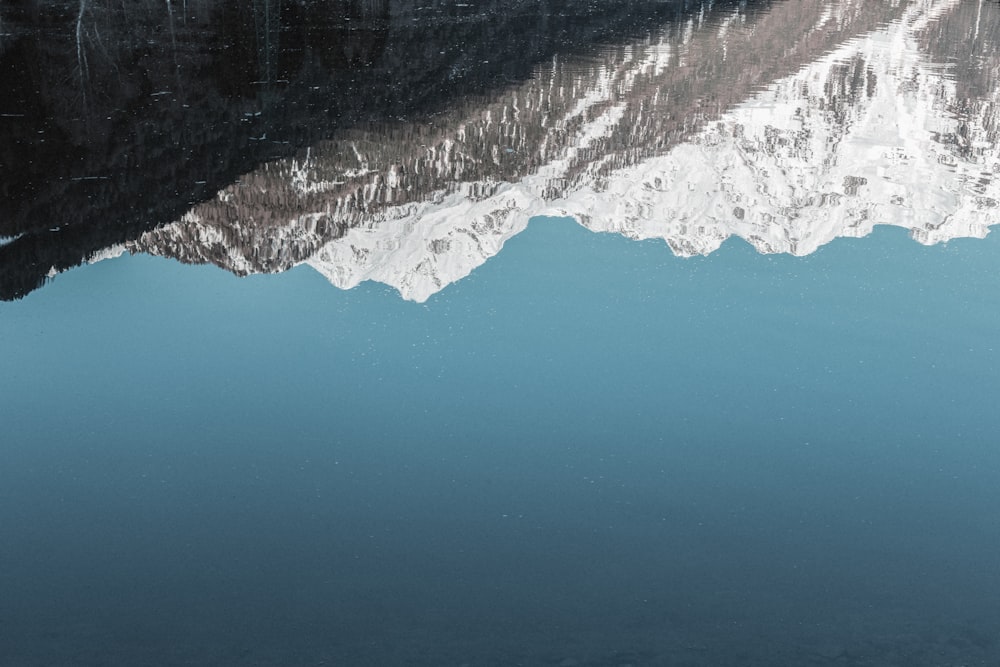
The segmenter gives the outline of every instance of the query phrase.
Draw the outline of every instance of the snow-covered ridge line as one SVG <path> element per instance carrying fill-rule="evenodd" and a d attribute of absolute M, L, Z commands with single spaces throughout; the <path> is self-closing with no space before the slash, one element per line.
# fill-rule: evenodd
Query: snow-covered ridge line
<path fill-rule="evenodd" d="M 481 107 L 459 109 L 433 126 L 355 133 L 308 151 L 301 160 L 268 165 L 174 225 L 149 233 L 128 249 L 216 263 L 238 273 L 281 270 L 305 262 L 343 289 L 371 279 L 394 286 L 405 298 L 422 301 L 492 257 L 536 215 L 571 215 L 590 229 L 664 240 L 676 255 L 708 254 L 733 235 L 744 239 L 760 251 L 805 255 L 838 236 L 864 236 L 877 224 L 901 225 L 923 244 L 986 234 L 1000 196 L 992 175 L 1000 166 L 993 128 L 998 125 L 996 92 L 968 101 L 922 46 L 919 35 L 937 20 L 956 11 L 960 0 L 913 0 L 892 15 L 882 2 L 805 0 L 782 4 L 751 26 L 738 12 L 615 49 L 588 63 L 554 61 L 530 81 Z M 791 35 L 782 48 L 825 54 L 733 105 L 727 103 L 729 78 L 747 68 L 734 57 L 789 26 L 805 26 L 799 42 Z M 875 29 L 845 34 L 839 43 L 827 44 L 813 28 L 834 22 L 841 28 L 864 15 Z M 693 80 L 694 71 L 717 68 L 719 82 Z"/>

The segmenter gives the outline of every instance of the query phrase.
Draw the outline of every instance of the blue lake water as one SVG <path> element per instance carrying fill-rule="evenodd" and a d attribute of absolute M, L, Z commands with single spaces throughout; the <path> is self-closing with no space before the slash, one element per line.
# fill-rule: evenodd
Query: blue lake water
<path fill-rule="evenodd" d="M 254 0 L 110 3 L 38 0 L 0 4 L 0 542 L 0 667 L 1000 667 L 1000 236 L 990 230 L 1000 218 L 1000 4 L 951 0 L 645 1 Z"/>
<path fill-rule="evenodd" d="M 245 279 L 138 255 L 91 265 L 0 311 L 5 397 L 0 523 L 3 527 L 0 616 L 5 664 L 559 664 L 812 664 L 922 664 L 938 654 L 992 658 L 1000 622 L 998 414 L 995 410 L 998 237 L 926 248 L 889 229 L 859 241 L 840 240 L 807 258 L 762 257 L 740 241 L 705 259 L 678 260 L 661 244 L 590 233 L 567 219 L 536 219 L 495 260 L 420 306 L 379 287 L 335 291 L 309 269 Z"/>

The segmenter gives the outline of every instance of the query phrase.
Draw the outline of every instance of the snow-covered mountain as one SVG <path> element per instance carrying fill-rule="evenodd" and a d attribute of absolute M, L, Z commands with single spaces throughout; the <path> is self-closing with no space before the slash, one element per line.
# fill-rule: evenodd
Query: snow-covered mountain
<path fill-rule="evenodd" d="M 803 255 L 840 236 L 864 236 L 878 223 L 906 227 L 921 244 L 986 234 L 1000 200 L 995 174 L 999 171 L 997 87 L 989 84 L 974 94 L 961 78 L 971 72 L 987 82 L 996 82 L 997 59 L 977 56 L 973 63 L 936 62 L 931 34 L 945 22 L 969 34 L 996 33 L 1000 10 L 985 2 L 973 13 L 958 0 L 918 0 L 888 3 L 877 0 L 805 0 L 776 4 L 755 16 L 738 9 L 710 10 L 640 41 L 608 48 L 590 59 L 554 59 L 530 80 L 492 99 L 470 100 L 446 113 L 425 120 L 351 131 L 291 159 L 265 165 L 172 224 L 150 232 L 121 250 L 171 256 L 187 262 L 211 262 L 239 274 L 280 271 L 305 262 L 343 289 L 371 279 L 396 287 L 406 299 L 421 301 L 480 266 L 537 215 L 569 215 L 591 230 L 664 240 L 676 255 L 710 254 L 732 235 L 743 238 L 761 252 Z"/>

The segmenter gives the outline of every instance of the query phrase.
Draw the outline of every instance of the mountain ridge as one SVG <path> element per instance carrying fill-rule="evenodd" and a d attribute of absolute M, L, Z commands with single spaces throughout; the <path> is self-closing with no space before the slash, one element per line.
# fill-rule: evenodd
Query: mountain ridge
<path fill-rule="evenodd" d="M 382 159 L 376 168 L 368 158 L 363 134 L 326 149 L 354 160 L 331 170 L 313 155 L 269 168 L 281 171 L 286 190 L 309 196 L 337 194 L 324 208 L 288 221 L 255 220 L 251 230 L 235 231 L 239 225 L 207 231 L 195 208 L 186 220 L 148 233 L 126 249 L 220 264 L 237 273 L 284 269 L 305 262 L 341 289 L 372 279 L 395 287 L 403 297 L 421 302 L 491 258 L 536 215 L 566 215 L 594 231 L 617 233 L 634 239 L 660 238 L 678 256 L 709 255 L 731 236 L 741 237 L 763 253 L 809 254 L 836 237 L 868 235 L 876 223 L 903 226 L 921 243 L 936 243 L 958 237 L 984 237 L 1000 194 L 981 170 L 1000 169 L 995 141 L 996 95 L 975 101 L 961 120 L 949 110 L 959 106 L 957 87 L 926 55 L 919 38 L 928 26 L 957 9 L 958 0 L 921 0 L 887 23 L 850 38 L 795 73 L 773 82 L 744 102 L 703 122 L 702 127 L 659 153 L 648 144 L 663 138 L 645 129 L 663 109 L 655 103 L 670 87 L 645 86 L 638 102 L 632 94 L 641 78 L 684 65 L 686 47 L 704 30 L 702 49 L 709 51 L 742 27 L 738 10 L 701 29 L 689 21 L 686 34 L 664 35 L 622 47 L 567 84 L 557 62 L 520 89 L 507 93 L 507 103 L 475 110 L 463 124 L 442 133 L 425 127 L 422 160 Z M 262 199 L 289 197 L 252 178 L 219 194 L 220 204 L 231 204 L 256 186 Z M 818 2 L 807 35 L 845 20 L 834 11 L 846 5 Z M 519 126 L 518 116 L 530 115 L 543 90 L 573 88 L 559 98 L 550 97 L 532 123 Z M 426 182 L 443 184 L 406 202 L 407 189 Z M 980 148 L 972 155 L 951 139 L 961 133 Z M 503 175 L 513 164 L 523 170 L 507 181 Z M 517 155 L 526 146 L 538 148 L 532 156 Z M 529 141 L 523 136 L 540 128 L 545 132 Z M 268 230 L 262 241 L 253 231 Z"/>

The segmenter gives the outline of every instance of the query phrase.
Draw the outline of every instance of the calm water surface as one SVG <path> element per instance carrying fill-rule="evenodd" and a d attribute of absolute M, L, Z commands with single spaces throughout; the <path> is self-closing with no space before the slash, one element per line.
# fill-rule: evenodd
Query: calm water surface
<path fill-rule="evenodd" d="M 762 3 L 418 4 L 402 0 L 337 4 L 190 0 L 185 4 L 0 6 L 0 78 L 11 92 L 0 104 L 0 343 L 0 666 L 675 666 L 997 667 L 1000 663 L 1000 308 L 997 142 L 1000 7 L 991 2 L 814 0 Z"/>

